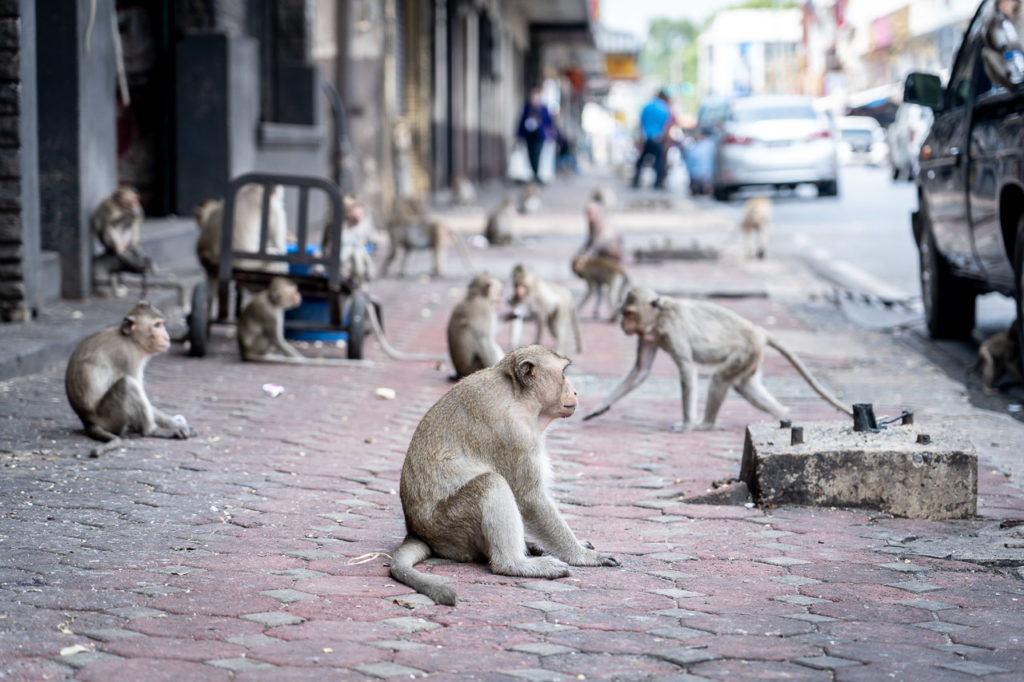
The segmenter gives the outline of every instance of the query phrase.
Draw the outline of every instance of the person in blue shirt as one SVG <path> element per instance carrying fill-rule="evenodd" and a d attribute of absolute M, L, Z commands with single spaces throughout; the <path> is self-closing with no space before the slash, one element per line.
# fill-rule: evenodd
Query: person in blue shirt
<path fill-rule="evenodd" d="M 541 90 L 535 87 L 531 90 L 529 98 L 525 104 L 518 125 L 517 136 L 524 141 L 535 182 L 542 184 L 538 172 L 540 157 L 544 142 L 549 139 L 554 139 L 554 124 L 549 111 L 543 102 Z"/>
<path fill-rule="evenodd" d="M 643 144 L 641 152 L 637 160 L 634 178 L 632 184 L 633 188 L 638 188 L 642 169 L 648 157 L 653 157 L 656 176 L 654 188 L 663 189 L 666 173 L 665 144 L 668 138 L 668 133 L 674 120 L 671 112 L 668 94 L 663 89 L 647 104 L 642 109 L 640 115 L 640 125 L 643 138 Z"/>

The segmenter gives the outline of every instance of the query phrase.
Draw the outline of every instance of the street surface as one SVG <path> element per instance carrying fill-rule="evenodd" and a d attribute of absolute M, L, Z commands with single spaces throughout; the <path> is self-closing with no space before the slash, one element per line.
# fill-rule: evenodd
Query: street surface
<path fill-rule="evenodd" d="M 610 217 L 632 249 L 670 240 L 721 246 L 721 259 L 629 264 L 633 281 L 661 290 L 708 296 L 767 328 L 802 357 L 815 375 L 847 402 L 872 402 L 879 416 L 914 407 L 918 422 L 963 430 L 978 450 L 978 518 L 959 521 L 912 521 L 865 509 L 775 508 L 690 501 L 738 474 L 745 424 L 767 418 L 734 394 L 726 399 L 716 431 L 674 434 L 668 428 L 681 417 L 676 369 L 662 354 L 648 382 L 598 420 L 580 421 L 631 367 L 636 343 L 607 322 L 582 319 L 585 350 L 570 367 L 582 404 L 575 418 L 551 426 L 547 440 L 553 466 L 553 492 L 576 535 L 619 557 L 620 568 L 575 568 L 571 578 L 541 581 L 495 576 L 484 565 L 428 561 L 425 570 L 454 579 L 461 600 L 455 608 L 434 605 L 387 576 L 388 557 L 405 534 L 397 483 L 405 449 L 421 416 L 449 387 L 445 365 L 389 361 L 370 341 L 371 367 L 336 368 L 241 364 L 228 328 L 216 327 L 211 356 L 191 360 L 178 347 L 149 364 L 147 390 L 159 407 L 186 415 L 200 434 L 190 441 L 129 440 L 127 448 L 95 460 L 64 397 L 62 366 L 0 384 L 4 412 L 0 435 L 0 680 L 346 680 L 421 677 L 443 680 L 699 680 L 703 679 L 898 680 L 1012 680 L 1024 677 L 1024 498 L 1023 425 L 1011 415 L 1006 395 L 978 400 L 961 376 L 934 361 L 912 331 L 864 328 L 827 299 L 834 286 L 782 251 L 787 235 L 810 231 L 820 210 L 831 254 L 854 258 L 856 244 L 885 246 L 877 236 L 838 243 L 837 203 L 866 229 L 883 231 L 881 204 L 875 222 L 858 213 L 855 182 L 845 177 L 841 200 L 786 199 L 777 204 L 775 237 L 765 261 L 743 261 L 734 250 L 738 201 L 726 206 L 616 187 L 620 206 Z M 471 248 L 475 266 L 506 278 L 520 260 L 583 293 L 569 271 L 569 256 L 583 242 L 582 202 L 594 184 L 579 178 L 543 189 L 544 211 L 519 220 L 524 244 L 500 249 Z M 382 303 L 388 337 L 400 349 L 444 356 L 447 315 L 469 276 L 453 255 L 447 279 L 375 280 L 370 289 Z M 767 388 L 791 410 L 794 421 L 846 420 L 818 398 L 780 355 L 769 350 L 763 365 Z M 479 232 L 498 194 L 482 195 L 479 209 L 450 209 L 445 215 L 460 232 Z M 890 222 L 904 231 L 893 244 L 909 245 L 905 198 Z M 425 272 L 428 258 L 416 253 L 409 271 Z M 394 389 L 394 400 L 377 398 L 378 387 Z M 277 398 L 263 388 L 270 382 L 285 388 Z M 913 278 L 892 283 L 913 290 Z"/>

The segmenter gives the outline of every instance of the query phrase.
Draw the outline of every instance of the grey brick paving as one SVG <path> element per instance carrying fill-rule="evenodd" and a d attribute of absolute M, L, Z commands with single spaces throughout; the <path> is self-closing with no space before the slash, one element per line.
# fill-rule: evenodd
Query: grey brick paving
<path fill-rule="evenodd" d="M 1005 669 L 1000 667 L 969 661 L 965 661 L 957 663 L 940 665 L 941 667 L 966 674 L 980 677 L 1009 672 Z"/>
<path fill-rule="evenodd" d="M 655 655 L 666 660 L 678 665 L 685 666 L 691 665 L 707 661 L 718 659 L 718 656 L 703 649 L 697 649 L 682 647 L 674 647 L 655 652 Z"/>
<path fill-rule="evenodd" d="M 423 671 L 417 669 L 388 662 L 363 665 L 355 666 L 354 669 L 364 674 L 381 679 L 386 679 L 396 677 L 408 677 L 422 674 Z"/>
<path fill-rule="evenodd" d="M 831 656 L 822 656 L 813 658 L 801 658 L 795 659 L 795 662 L 808 667 L 821 670 L 836 670 L 852 666 L 863 665 L 859 662 Z"/>

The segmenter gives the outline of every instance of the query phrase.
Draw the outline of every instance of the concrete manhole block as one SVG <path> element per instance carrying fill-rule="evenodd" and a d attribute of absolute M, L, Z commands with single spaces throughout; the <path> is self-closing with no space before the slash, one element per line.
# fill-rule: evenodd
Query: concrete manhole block
<path fill-rule="evenodd" d="M 761 422 L 747 426 L 740 477 L 748 486 L 756 503 L 761 506 L 796 505 L 855 507 L 877 509 L 902 517 L 926 519 L 973 518 L 977 509 L 977 459 L 975 447 L 964 435 L 954 430 L 930 424 L 891 425 L 879 432 L 855 432 L 848 422 L 812 422 L 803 424 L 803 443 L 791 445 L 791 428 L 779 428 L 778 423 Z"/>

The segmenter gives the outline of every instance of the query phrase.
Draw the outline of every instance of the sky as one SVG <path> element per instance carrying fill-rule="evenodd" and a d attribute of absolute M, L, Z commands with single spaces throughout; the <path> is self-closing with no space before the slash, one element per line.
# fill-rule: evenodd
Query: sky
<path fill-rule="evenodd" d="M 610 28 L 629 31 L 641 40 L 646 38 L 649 21 L 656 18 L 688 19 L 698 23 L 702 22 L 716 9 L 736 4 L 737 0 L 601 0 L 601 23 Z"/>

